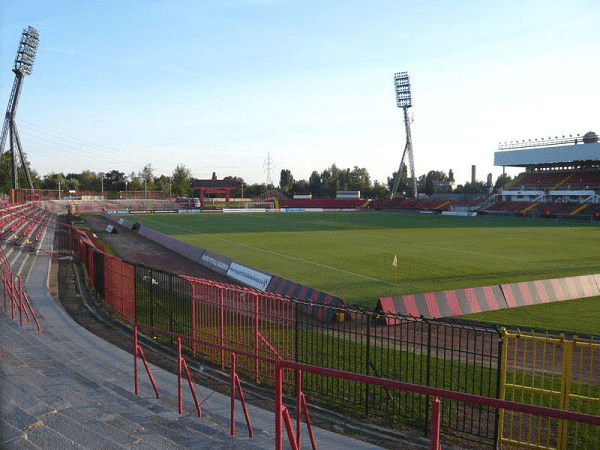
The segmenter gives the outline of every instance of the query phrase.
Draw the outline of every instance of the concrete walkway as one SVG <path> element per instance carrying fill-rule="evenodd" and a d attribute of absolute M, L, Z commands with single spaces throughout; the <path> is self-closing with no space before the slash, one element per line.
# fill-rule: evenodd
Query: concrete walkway
<path fill-rule="evenodd" d="M 35 259 L 27 281 L 27 290 L 44 332 L 40 335 L 32 325 L 21 326 L 0 311 L 0 448 L 5 449 L 237 449 L 274 449 L 274 416 L 272 412 L 249 406 L 254 432 L 253 438 L 249 439 L 240 403 L 236 404 L 238 436 L 229 436 L 229 397 L 197 385 L 195 390 L 203 400 L 203 417 L 197 418 L 189 390 L 184 382 L 184 414 L 177 414 L 177 377 L 155 366 L 150 366 L 162 396 L 157 400 L 144 372 L 140 372 L 140 396 L 133 395 L 133 356 L 102 340 L 74 322 L 48 293 L 48 278 L 50 258 L 45 252 L 28 256 Z M 316 440 L 319 449 L 372 449 L 378 447 L 324 430 L 315 429 Z M 50 229 L 41 248 L 50 252 L 54 233 Z M 23 258 L 21 250 L 16 249 L 8 256 L 14 261 Z M 304 427 L 302 438 L 302 449 L 311 447 Z M 287 436 L 283 437 L 287 448 Z"/>

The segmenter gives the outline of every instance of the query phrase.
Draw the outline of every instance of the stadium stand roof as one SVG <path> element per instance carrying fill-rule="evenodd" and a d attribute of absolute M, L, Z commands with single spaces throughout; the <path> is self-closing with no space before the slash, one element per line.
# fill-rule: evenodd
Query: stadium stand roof
<path fill-rule="evenodd" d="M 572 164 L 577 162 L 596 161 L 600 161 L 600 143 L 594 142 L 595 143 L 577 144 L 562 146 L 544 147 L 521 149 L 505 151 L 497 151 L 494 155 L 494 165 L 499 166 L 526 167 L 532 165 L 558 164 L 562 163 L 567 164 Z"/>

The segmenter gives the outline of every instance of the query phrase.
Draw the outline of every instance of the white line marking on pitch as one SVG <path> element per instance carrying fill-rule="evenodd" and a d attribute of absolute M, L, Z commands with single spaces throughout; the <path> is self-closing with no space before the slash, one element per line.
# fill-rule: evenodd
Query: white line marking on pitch
<path fill-rule="evenodd" d="M 320 267 L 369 280 L 383 283 L 392 286 L 402 286 L 414 284 L 414 282 L 397 282 L 395 283 L 342 269 L 332 266 L 277 252 L 231 240 L 220 237 L 213 234 L 201 233 L 194 229 L 146 219 L 149 222 L 169 228 L 176 229 L 201 235 L 207 238 L 221 241 L 233 244 L 285 258 Z M 405 242 L 387 239 L 397 244 L 449 252 L 467 254 L 504 259 L 515 261 L 535 261 L 537 257 L 513 257 L 506 255 L 495 255 L 474 251 L 462 250 L 455 248 L 443 247 L 420 244 L 412 242 Z M 460 277 L 456 279 L 485 279 L 496 274 L 479 274 L 464 277 Z M 558 270 L 562 267 L 547 270 Z"/>

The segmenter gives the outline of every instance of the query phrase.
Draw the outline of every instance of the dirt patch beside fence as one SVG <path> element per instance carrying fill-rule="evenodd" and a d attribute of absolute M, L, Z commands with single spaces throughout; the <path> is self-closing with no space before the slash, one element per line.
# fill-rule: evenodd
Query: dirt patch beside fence
<path fill-rule="evenodd" d="M 142 265 L 159 270 L 167 270 L 173 273 L 203 278 L 233 284 L 231 280 L 197 263 L 152 241 L 111 221 L 100 215 L 85 215 L 81 217 L 92 229 L 101 240 L 109 247 L 111 252 L 128 263 Z M 106 228 L 109 224 L 114 226 L 116 233 L 107 233 Z"/>

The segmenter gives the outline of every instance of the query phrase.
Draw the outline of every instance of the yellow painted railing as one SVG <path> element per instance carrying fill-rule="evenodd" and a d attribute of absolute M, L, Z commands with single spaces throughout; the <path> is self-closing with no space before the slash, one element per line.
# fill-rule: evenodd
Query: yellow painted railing
<path fill-rule="evenodd" d="M 531 333 L 525 333 L 503 330 L 503 349 L 500 388 L 501 399 L 598 415 L 600 412 L 600 342 Z M 499 449 L 516 448 L 545 449 L 561 450 L 600 448 L 600 430 L 595 427 L 590 427 L 562 420 L 535 417 L 526 414 L 505 412 L 501 410 L 499 416 Z"/>

